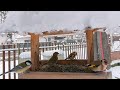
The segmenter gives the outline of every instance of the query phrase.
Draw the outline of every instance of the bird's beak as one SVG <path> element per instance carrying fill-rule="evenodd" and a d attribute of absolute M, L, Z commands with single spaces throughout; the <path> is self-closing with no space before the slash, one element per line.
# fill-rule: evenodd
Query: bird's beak
<path fill-rule="evenodd" d="M 106 61 L 103 62 L 107 65 L 109 63 Z"/>

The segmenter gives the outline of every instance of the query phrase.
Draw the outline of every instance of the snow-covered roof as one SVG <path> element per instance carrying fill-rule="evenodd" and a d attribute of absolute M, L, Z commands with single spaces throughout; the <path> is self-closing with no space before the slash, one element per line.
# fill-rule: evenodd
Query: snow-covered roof
<path fill-rule="evenodd" d="M 93 28 L 98 27 L 115 27 L 119 25 L 120 25 L 120 11 L 9 11 L 6 19 L 5 23 L 4 23 L 0 26 L 0 30 L 10 30 L 22 32 L 24 31 L 35 32 L 33 33 L 38 32 L 49 31 L 55 29 L 59 30 L 64 29 L 72 30 L 75 29 L 80 29 L 80 30 L 84 28 L 84 27 L 89 25 L 93 27 Z"/>
<path fill-rule="evenodd" d="M 21 38 L 30 38 L 32 36 L 28 35 L 24 35 L 26 36 L 21 35 L 17 35 L 16 38 L 16 39 Z"/>

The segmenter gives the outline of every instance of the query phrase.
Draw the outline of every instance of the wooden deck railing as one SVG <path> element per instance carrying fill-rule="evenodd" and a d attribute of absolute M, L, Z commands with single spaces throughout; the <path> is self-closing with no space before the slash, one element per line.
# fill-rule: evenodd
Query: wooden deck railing
<path fill-rule="evenodd" d="M 2 49 L 0 49 L 0 68 L 1 66 L 0 70 L 0 74 L 4 73 L 15 67 L 18 63 L 19 56 L 20 52 L 23 52 L 23 48 L 18 48 L 20 49 L 16 48 L 16 45 L 14 44 L 12 45 L 2 45 Z M 18 77 L 18 75 L 14 73 L 15 74 L 11 73 L 8 73 L 8 74 L 1 76 L 0 75 L 0 79 L 17 79 Z"/>
<path fill-rule="evenodd" d="M 2 45 L 2 49 L 0 49 L 0 63 L 2 64 L 0 64 L 2 68 L 0 68 L 0 72 L 1 70 L 0 74 L 10 70 L 11 68 L 15 67 L 18 63 L 19 58 L 19 54 L 23 52 L 29 51 L 32 49 L 29 47 L 19 47 L 19 45 L 15 45 L 15 44 L 13 45 Z M 58 43 L 53 44 L 53 42 L 50 46 L 48 43 L 43 43 L 45 44 L 41 46 L 40 44 L 40 48 L 39 46 L 40 50 L 41 53 L 47 51 L 59 49 L 57 50 L 63 50 L 65 52 L 66 56 L 67 57 L 71 52 L 75 51 L 79 53 L 76 57 L 76 59 L 87 59 L 87 49 L 86 44 L 80 43 L 82 44 L 75 43 L 71 43 L 67 45 L 61 44 L 56 44 Z M 17 74 L 10 73 L 2 76 L 0 76 L 0 79 L 17 79 L 18 75 L 17 77 Z"/>
<path fill-rule="evenodd" d="M 46 45 L 40 46 L 40 52 L 42 53 L 46 51 L 55 50 L 63 50 L 64 51 L 66 56 L 64 57 L 68 57 L 68 55 L 74 51 L 75 51 L 79 54 L 76 56 L 76 59 L 87 59 L 87 45 L 83 43 L 70 43 L 66 45 L 64 44 L 56 44 L 49 46 Z"/>

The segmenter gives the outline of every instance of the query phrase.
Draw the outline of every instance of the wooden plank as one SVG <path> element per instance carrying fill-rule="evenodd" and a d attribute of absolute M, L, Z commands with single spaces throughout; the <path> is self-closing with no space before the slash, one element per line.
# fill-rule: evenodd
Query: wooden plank
<path fill-rule="evenodd" d="M 39 35 L 37 34 L 31 34 L 31 59 L 32 65 L 31 70 L 34 71 L 38 70 L 39 68 L 39 63 L 40 65 L 39 60 Z"/>
<path fill-rule="evenodd" d="M 104 58 L 109 62 L 107 63 L 111 63 L 111 62 L 110 55 L 111 57 L 110 52 L 110 47 L 108 43 L 108 37 L 106 33 L 107 32 L 103 32 L 102 37 L 103 35 L 102 39 L 103 47 Z"/>
<path fill-rule="evenodd" d="M 32 72 L 28 73 L 20 75 L 19 79 L 111 79 L 112 78 L 111 73 L 112 72 L 108 72 L 96 73 L 78 73 L 64 72 Z"/>
<path fill-rule="evenodd" d="M 95 30 L 89 30 L 89 29 L 85 31 L 86 35 L 87 47 L 87 51 L 88 59 L 88 63 L 90 63 L 94 61 L 94 57 L 93 44 L 93 31 Z"/>
<path fill-rule="evenodd" d="M 8 68 L 9 72 L 11 68 L 10 59 L 10 51 L 8 51 Z M 11 73 L 8 74 L 9 79 L 11 79 Z M 10 45 L 8 45 L 8 48 L 10 48 Z"/>
<path fill-rule="evenodd" d="M 3 73 L 5 73 L 5 51 L 3 51 Z M 3 49 L 5 49 L 5 45 L 3 45 Z M 3 75 L 3 79 L 5 79 L 5 75 Z"/>
<path fill-rule="evenodd" d="M 95 60 L 101 60 L 102 59 L 101 48 L 101 47 L 100 43 L 101 44 L 100 32 L 96 32 L 96 42 L 97 48 L 96 46 L 97 50 L 97 53 L 96 51 L 97 55 L 97 59 Z"/>
<path fill-rule="evenodd" d="M 14 69 L 16 66 L 16 51 L 14 49 L 13 53 L 14 57 L 13 56 L 14 62 Z M 14 79 L 16 79 L 16 73 L 14 73 Z M 15 45 L 14 43 L 14 47 L 15 49 Z"/>
<path fill-rule="evenodd" d="M 94 61 L 97 61 L 98 59 L 98 51 L 97 38 L 97 32 L 95 32 L 93 36 L 94 49 Z"/>
<path fill-rule="evenodd" d="M 110 57 L 110 48 L 108 42 L 108 38 L 106 32 L 102 32 L 98 31 L 99 32 L 95 32 L 94 35 L 94 58 L 95 62 L 97 60 L 105 59 L 109 61 L 107 62 L 110 63 L 111 62 Z"/>

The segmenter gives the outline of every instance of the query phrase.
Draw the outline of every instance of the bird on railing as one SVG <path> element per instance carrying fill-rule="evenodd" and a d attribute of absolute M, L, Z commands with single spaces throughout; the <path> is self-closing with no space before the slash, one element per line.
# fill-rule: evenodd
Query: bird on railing
<path fill-rule="evenodd" d="M 58 55 L 59 53 L 58 52 L 54 52 L 51 58 L 49 59 L 48 64 L 56 64 L 58 60 Z"/>
<path fill-rule="evenodd" d="M 0 76 L 4 75 L 11 72 L 18 73 L 23 73 L 29 69 L 31 67 L 32 63 L 32 62 L 28 60 L 24 62 L 23 62 L 16 66 L 12 69 L 9 71 L 2 74 L 0 74 Z"/>
<path fill-rule="evenodd" d="M 69 59 L 70 60 L 74 60 L 74 59 L 77 54 L 77 52 L 73 51 L 75 52 L 70 53 L 70 54 L 65 60 Z"/>

